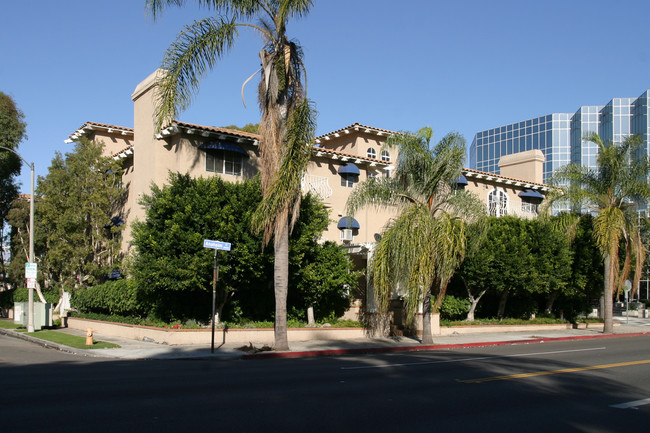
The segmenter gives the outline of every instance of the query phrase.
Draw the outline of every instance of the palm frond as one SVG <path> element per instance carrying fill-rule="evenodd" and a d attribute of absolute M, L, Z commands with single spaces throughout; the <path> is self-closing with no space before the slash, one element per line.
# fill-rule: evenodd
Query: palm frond
<path fill-rule="evenodd" d="M 158 103 L 155 115 L 156 119 L 156 131 L 160 130 L 164 123 L 175 119 L 180 111 L 185 110 L 191 103 L 194 96 L 198 91 L 201 79 L 232 46 L 237 35 L 237 25 L 234 20 L 206 18 L 185 27 L 166 51 L 161 67 L 167 72 L 158 79 Z"/>

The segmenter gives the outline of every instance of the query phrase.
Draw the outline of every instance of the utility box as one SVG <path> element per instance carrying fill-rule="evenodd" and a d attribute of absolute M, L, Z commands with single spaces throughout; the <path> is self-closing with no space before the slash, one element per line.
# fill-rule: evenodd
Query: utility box
<path fill-rule="evenodd" d="M 49 303 L 34 302 L 34 330 L 39 330 L 44 327 L 49 327 L 53 326 L 52 312 L 53 310 L 53 304 Z M 20 324 L 26 327 L 28 326 L 28 302 L 14 302 L 14 323 Z"/>

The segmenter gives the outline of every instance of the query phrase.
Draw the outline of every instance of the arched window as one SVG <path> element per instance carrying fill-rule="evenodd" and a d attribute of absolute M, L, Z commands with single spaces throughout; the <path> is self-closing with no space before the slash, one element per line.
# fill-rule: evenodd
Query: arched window
<path fill-rule="evenodd" d="M 495 216 L 499 217 L 504 216 L 508 214 L 508 196 L 506 192 L 498 189 L 494 189 L 489 193 L 488 198 L 488 214 L 491 216 Z"/>
<path fill-rule="evenodd" d="M 381 160 L 383 161 L 387 161 L 387 162 L 391 161 L 391 157 L 389 152 L 386 150 L 382 150 L 381 153 Z"/>
<path fill-rule="evenodd" d="M 377 154 L 374 148 L 368 148 L 367 151 L 367 157 L 370 158 L 376 159 Z"/>

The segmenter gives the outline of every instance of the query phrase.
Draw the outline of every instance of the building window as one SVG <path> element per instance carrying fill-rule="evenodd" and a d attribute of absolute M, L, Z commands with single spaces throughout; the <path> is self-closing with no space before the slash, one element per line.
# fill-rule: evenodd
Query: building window
<path fill-rule="evenodd" d="M 226 174 L 238 176 L 242 176 L 242 156 L 233 152 L 206 152 L 206 171 L 211 172 L 215 172 L 221 174 Z"/>
<path fill-rule="evenodd" d="M 358 175 L 357 175 L 350 173 L 342 173 L 341 175 L 340 173 L 341 179 L 341 186 L 348 188 L 353 188 L 358 179 Z"/>
<path fill-rule="evenodd" d="M 370 158 L 376 159 L 377 154 L 376 153 L 375 149 L 371 148 L 368 148 L 367 151 L 367 157 Z"/>
<path fill-rule="evenodd" d="M 522 199 L 521 207 L 522 211 L 522 213 L 527 214 L 531 214 L 536 215 L 538 214 L 538 210 L 539 204 L 525 199 Z"/>
<path fill-rule="evenodd" d="M 504 216 L 508 214 L 508 197 L 506 192 L 498 189 L 494 189 L 489 193 L 488 200 L 488 214 L 491 216 L 495 216 L 499 217 Z"/>
<path fill-rule="evenodd" d="M 386 150 L 382 150 L 381 153 L 381 160 L 384 161 L 388 162 L 391 161 L 390 153 Z"/>

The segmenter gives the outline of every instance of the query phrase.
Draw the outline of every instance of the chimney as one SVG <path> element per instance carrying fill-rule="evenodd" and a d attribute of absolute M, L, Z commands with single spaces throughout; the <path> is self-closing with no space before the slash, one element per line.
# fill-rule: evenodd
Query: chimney
<path fill-rule="evenodd" d="M 507 177 L 538 183 L 543 183 L 543 172 L 545 157 L 541 150 L 531 150 L 529 151 L 521 152 L 503 156 L 498 163 L 501 175 Z"/>

